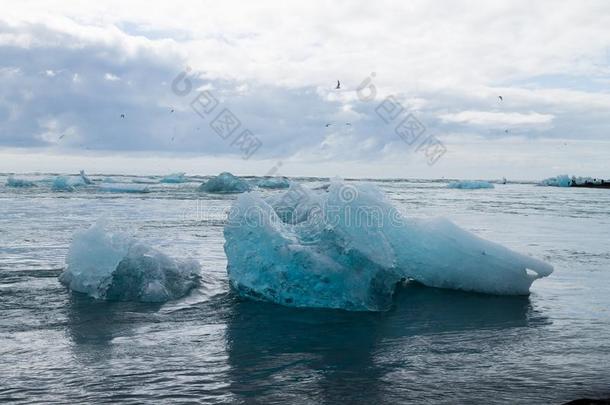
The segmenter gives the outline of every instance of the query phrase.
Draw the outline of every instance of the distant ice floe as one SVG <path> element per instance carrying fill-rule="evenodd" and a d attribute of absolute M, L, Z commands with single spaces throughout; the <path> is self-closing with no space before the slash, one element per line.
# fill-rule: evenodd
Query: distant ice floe
<path fill-rule="evenodd" d="M 81 170 L 78 176 L 58 176 L 53 179 L 52 186 L 52 191 L 74 191 L 76 188 L 92 184 L 93 182 L 88 178 L 83 170 Z"/>
<path fill-rule="evenodd" d="M 6 185 L 7 187 L 20 188 L 27 188 L 34 187 L 36 186 L 35 182 L 29 180 L 18 178 L 12 177 L 14 176 L 9 176 L 7 180 Z"/>
<path fill-rule="evenodd" d="M 184 172 L 178 172 L 180 173 L 175 173 L 168 175 L 164 177 L 160 180 L 160 183 L 184 183 L 189 181 Z"/>
<path fill-rule="evenodd" d="M 268 177 L 262 179 L 258 181 L 257 185 L 261 188 L 276 189 L 282 189 L 289 188 L 291 182 L 285 177 Z"/>
<path fill-rule="evenodd" d="M 89 185 L 94 183 L 86 176 L 86 175 L 84 170 L 81 170 L 79 174 L 82 179 L 84 183 L 84 184 Z"/>
<path fill-rule="evenodd" d="M 494 186 L 491 182 L 484 181 L 462 180 L 464 181 L 457 181 L 449 183 L 447 187 L 455 189 L 485 189 L 494 188 Z"/>
<path fill-rule="evenodd" d="M 102 183 L 99 187 L 99 191 L 105 192 L 120 193 L 149 193 L 150 191 L 147 185 L 143 184 L 138 184 L 116 183 Z"/>
<path fill-rule="evenodd" d="M 604 180 L 590 177 L 579 177 L 564 175 L 559 175 L 559 176 L 548 178 L 543 180 L 538 184 L 543 186 L 566 187 L 577 186 L 586 184 L 591 185 L 599 185 L 603 183 Z"/>
<path fill-rule="evenodd" d="M 84 293 L 96 299 L 108 300 L 152 302 L 164 302 L 182 297 L 199 284 L 200 278 L 200 266 L 196 261 L 174 259 L 135 239 L 125 233 L 117 232 L 110 232 L 104 222 L 98 222 L 86 230 L 76 232 L 66 260 L 67 268 L 59 277 L 60 281 L 74 291 Z"/>
<path fill-rule="evenodd" d="M 132 183 L 139 184 L 157 184 L 160 182 L 156 180 L 149 178 L 136 178 L 132 180 Z"/>
<path fill-rule="evenodd" d="M 199 187 L 199 190 L 204 192 L 221 194 L 230 193 L 242 193 L 250 190 L 251 188 L 250 184 L 246 181 L 235 176 L 228 172 L 224 172 L 210 179 Z"/>
<path fill-rule="evenodd" d="M 52 185 L 52 190 L 57 191 L 73 191 L 79 187 L 87 185 L 81 176 L 58 176 L 54 178 Z"/>
<path fill-rule="evenodd" d="M 225 230 L 225 249 L 228 259 L 227 269 L 231 286 L 241 296 L 295 307 L 320 307 L 362 311 L 388 310 L 397 284 L 410 278 L 428 286 L 493 294 L 526 295 L 533 281 L 552 273 L 552 266 L 533 258 L 512 251 L 500 245 L 480 238 L 445 219 L 415 219 L 403 217 L 376 186 L 365 184 L 355 185 L 334 180 L 327 191 L 313 191 L 293 182 L 287 192 L 265 198 L 257 191 L 240 195 L 231 209 Z"/>
<path fill-rule="evenodd" d="M 559 175 L 559 176 L 548 178 L 543 180 L 538 184 L 545 186 L 566 187 L 570 187 L 571 185 L 571 178 L 567 175 Z"/>

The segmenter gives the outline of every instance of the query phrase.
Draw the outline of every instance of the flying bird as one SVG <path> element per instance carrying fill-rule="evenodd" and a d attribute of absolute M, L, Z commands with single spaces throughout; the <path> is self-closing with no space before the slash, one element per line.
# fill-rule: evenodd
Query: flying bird
<path fill-rule="evenodd" d="M 500 99 L 498 100 L 503 101 L 503 97 L 501 95 L 497 97 Z"/>
<path fill-rule="evenodd" d="M 66 134 L 62 134 L 59 138 L 59 140 L 63 139 L 64 138 Z"/>
<path fill-rule="evenodd" d="M 349 126 L 353 125 L 352 124 L 348 122 L 346 123 L 344 124 L 348 126 Z"/>
<path fill-rule="evenodd" d="M 337 84 L 335 89 L 340 89 L 340 82 L 341 81 L 337 80 Z"/>
<path fill-rule="evenodd" d="M 171 113 L 175 112 L 174 111 L 173 107 L 170 112 Z"/>
<path fill-rule="evenodd" d="M 328 127 L 332 125 L 332 123 L 328 123 L 324 126 L 327 127 Z"/>
<path fill-rule="evenodd" d="M 125 118 L 125 114 L 121 114 L 120 116 L 121 118 Z"/>

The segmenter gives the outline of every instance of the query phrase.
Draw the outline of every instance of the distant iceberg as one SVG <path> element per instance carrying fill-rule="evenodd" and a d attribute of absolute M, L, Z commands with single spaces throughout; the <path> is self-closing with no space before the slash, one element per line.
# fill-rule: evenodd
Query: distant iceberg
<path fill-rule="evenodd" d="M 221 194 L 226 193 L 242 193 L 250 190 L 251 188 L 250 184 L 244 180 L 239 178 L 228 172 L 224 172 L 212 178 L 200 186 L 198 190 L 210 193 L 217 193 Z"/>
<path fill-rule="evenodd" d="M 137 184 L 115 183 L 102 183 L 99 187 L 99 191 L 105 192 L 124 193 L 150 193 L 149 187 L 144 184 Z"/>
<path fill-rule="evenodd" d="M 538 184 L 545 186 L 566 187 L 570 187 L 572 182 L 571 178 L 567 175 L 559 175 L 559 176 L 548 178 L 543 180 Z"/>
<path fill-rule="evenodd" d="M 160 182 L 156 180 L 149 178 L 136 178 L 132 180 L 132 183 L 139 184 L 157 184 Z"/>
<path fill-rule="evenodd" d="M 52 187 L 53 191 L 74 191 L 78 187 L 85 186 L 86 183 L 82 176 L 58 176 L 53 180 Z"/>
<path fill-rule="evenodd" d="M 137 241 L 125 233 L 107 231 L 104 222 L 98 222 L 86 230 L 76 232 L 66 260 L 67 268 L 59 277 L 60 281 L 74 291 L 84 293 L 96 299 L 125 301 L 162 302 L 179 298 L 185 295 L 199 283 L 200 264 L 193 260 L 181 260 L 173 259 L 147 245 Z"/>
<path fill-rule="evenodd" d="M 449 183 L 447 187 L 455 189 L 485 189 L 494 188 L 494 185 L 491 183 L 486 181 L 470 180 L 464 180 L 462 181 L 457 181 Z"/>
<path fill-rule="evenodd" d="M 160 180 L 160 183 L 184 183 L 189 181 L 184 172 L 179 172 L 181 173 L 175 173 L 168 175 L 164 177 Z"/>
<path fill-rule="evenodd" d="M 412 219 L 402 216 L 375 186 L 367 184 L 355 185 L 333 180 L 327 192 L 317 192 L 293 183 L 285 193 L 264 198 L 257 191 L 239 196 L 231 209 L 225 229 L 225 249 L 228 259 L 227 269 L 231 286 L 241 296 L 297 307 L 320 307 L 364 311 L 381 311 L 389 308 L 396 285 L 404 280 L 413 279 L 427 286 L 504 295 L 526 295 L 534 280 L 549 275 L 553 270 L 552 266 L 480 238 L 445 219 Z"/>
<path fill-rule="evenodd" d="M 84 170 L 81 170 L 79 174 L 82 179 L 84 183 L 84 184 L 89 185 L 94 183 L 86 176 L 86 175 Z"/>
<path fill-rule="evenodd" d="M 35 182 L 28 180 L 24 179 L 16 178 L 12 176 L 9 176 L 7 180 L 6 185 L 7 187 L 22 188 L 27 188 L 34 187 L 36 186 Z"/>
<path fill-rule="evenodd" d="M 597 185 L 601 185 L 605 183 L 603 179 L 599 179 L 590 177 L 576 177 L 574 176 L 570 177 L 567 175 L 559 175 L 559 176 L 548 178 L 541 181 L 539 185 L 543 186 L 566 187 L 573 187 L 589 185 L 593 186 Z"/>
<path fill-rule="evenodd" d="M 258 181 L 257 185 L 262 188 L 275 189 L 282 189 L 289 188 L 291 182 L 285 177 L 268 177 Z"/>

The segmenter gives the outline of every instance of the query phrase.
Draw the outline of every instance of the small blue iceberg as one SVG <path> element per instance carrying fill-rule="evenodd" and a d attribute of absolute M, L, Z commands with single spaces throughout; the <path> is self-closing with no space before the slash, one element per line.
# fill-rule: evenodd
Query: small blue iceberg
<path fill-rule="evenodd" d="M 454 189 L 490 189 L 495 187 L 492 183 L 486 181 L 472 180 L 464 180 L 462 181 L 457 181 L 449 183 L 447 187 Z"/>
<path fill-rule="evenodd" d="M 285 189 L 290 187 L 290 181 L 285 177 L 268 177 L 262 179 L 258 181 L 257 185 L 261 188 L 274 189 Z"/>
<path fill-rule="evenodd" d="M 250 190 L 251 188 L 250 184 L 246 181 L 235 176 L 228 172 L 224 172 L 210 179 L 199 187 L 199 190 L 204 192 L 221 194 L 234 193 L 242 193 Z"/>
<path fill-rule="evenodd" d="M 194 260 L 181 260 L 172 258 L 122 232 L 110 232 L 103 221 L 99 221 L 88 229 L 76 232 L 73 238 L 66 261 L 67 266 L 63 273 L 59 276 L 59 280 L 71 290 L 89 295 L 95 299 L 121 301 L 162 302 L 183 297 L 200 283 L 200 265 Z"/>
<path fill-rule="evenodd" d="M 184 183 L 189 181 L 184 172 L 178 172 L 180 173 L 175 173 L 168 175 L 164 177 L 160 180 L 160 183 L 167 183 L 171 184 L 178 183 Z"/>
<path fill-rule="evenodd" d="M 27 188 L 34 187 L 36 186 L 35 182 L 29 180 L 18 178 L 12 177 L 14 176 L 9 176 L 7 180 L 6 185 L 7 187 L 20 188 Z"/>

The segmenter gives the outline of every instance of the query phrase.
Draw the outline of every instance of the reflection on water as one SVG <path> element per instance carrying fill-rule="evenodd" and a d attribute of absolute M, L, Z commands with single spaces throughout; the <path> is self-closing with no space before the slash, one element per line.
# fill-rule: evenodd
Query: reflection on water
<path fill-rule="evenodd" d="M 292 394 L 296 399 L 304 391 L 313 402 L 335 403 L 344 401 L 359 402 L 359 395 L 365 395 L 367 403 L 376 403 L 388 388 L 384 376 L 391 371 L 385 364 L 379 364 L 375 359 L 390 345 L 396 344 L 413 346 L 413 355 L 426 355 L 428 336 L 465 331 L 472 333 L 482 329 L 504 329 L 535 326 L 547 323 L 546 318 L 534 312 L 527 297 L 498 297 L 429 288 L 411 283 L 397 293 L 394 310 L 386 313 L 360 313 L 331 310 L 315 310 L 288 308 L 265 303 L 242 301 L 236 303 L 228 324 L 226 339 L 232 392 L 244 400 L 255 397 L 262 402 L 285 400 Z"/>
<path fill-rule="evenodd" d="M 132 335 L 134 326 L 151 319 L 160 307 L 159 303 L 115 302 L 96 300 L 84 294 L 78 293 L 70 293 L 67 309 L 68 326 L 67 331 L 69 337 L 73 343 L 72 348 L 75 355 L 86 362 L 107 360 L 111 355 L 111 343 L 114 338 Z"/>
<path fill-rule="evenodd" d="M 377 314 L 293 309 L 236 299 L 228 290 L 221 220 L 215 216 L 207 221 L 190 212 L 196 201 L 199 212 L 223 213 L 236 196 L 203 196 L 194 192 L 198 184 L 180 187 L 156 185 L 147 196 L 107 196 L 90 189 L 54 194 L 45 186 L 24 193 L 3 188 L 0 197 L 0 400 L 51 403 L 150 402 L 233 403 L 512 403 L 560 403 L 580 397 L 607 397 L 610 378 L 609 304 L 610 266 L 607 237 L 610 226 L 610 194 L 602 190 L 566 190 L 514 184 L 476 193 L 450 191 L 437 182 L 378 182 L 398 207 L 417 217 L 444 215 L 477 234 L 552 263 L 556 270 L 551 277 L 535 282 L 532 297 L 495 297 L 409 286 L 397 293 L 392 311 Z M 202 263 L 203 285 L 184 299 L 162 305 L 97 301 L 79 294 L 71 294 L 57 281 L 74 231 L 88 226 L 99 216 L 105 216 L 174 257 L 193 256 Z M 307 185 L 316 187 L 323 183 L 316 180 Z"/>

